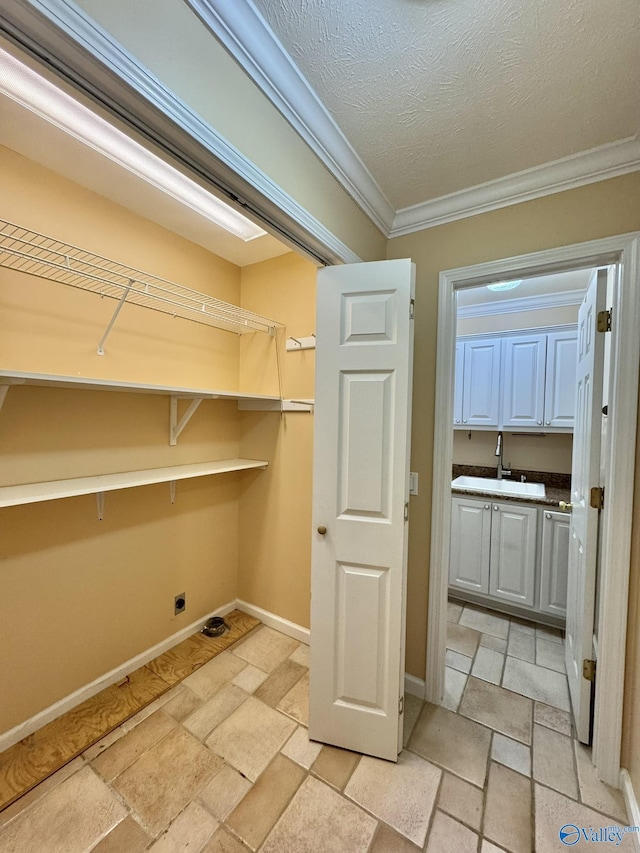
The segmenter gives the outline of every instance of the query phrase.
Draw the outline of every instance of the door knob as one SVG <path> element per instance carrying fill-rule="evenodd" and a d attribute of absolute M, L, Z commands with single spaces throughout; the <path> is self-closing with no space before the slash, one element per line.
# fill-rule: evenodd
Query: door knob
<path fill-rule="evenodd" d="M 323 535 L 325 535 L 327 531 L 327 530 L 326 526 L 322 525 L 320 525 L 317 529 L 318 534 Z"/>
<path fill-rule="evenodd" d="M 559 501 L 559 508 L 562 510 L 566 510 L 571 511 L 573 507 L 573 503 L 569 502 L 561 501 Z"/>

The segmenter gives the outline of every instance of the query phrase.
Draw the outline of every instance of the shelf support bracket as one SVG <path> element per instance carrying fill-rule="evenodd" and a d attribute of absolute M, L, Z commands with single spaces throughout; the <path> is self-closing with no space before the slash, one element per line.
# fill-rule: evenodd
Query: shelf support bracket
<path fill-rule="evenodd" d="M 175 447 L 178 438 L 184 429 L 204 398 L 194 398 L 180 420 L 178 420 L 178 396 L 171 396 L 170 403 L 170 431 L 169 444 Z"/>
<path fill-rule="evenodd" d="M 111 319 L 99 343 L 97 350 L 97 354 L 101 356 L 105 355 L 104 345 L 121 310 L 134 283 L 135 283 L 133 279 L 131 279 L 129 285 L 125 288 L 115 309 Z"/>
<path fill-rule="evenodd" d="M 175 504 L 176 492 L 176 481 L 174 480 L 169 481 L 170 501 L 172 505 Z"/>
<path fill-rule="evenodd" d="M 98 520 L 103 521 L 104 516 L 105 492 L 97 492 L 96 495 L 97 508 Z"/>
<path fill-rule="evenodd" d="M 1 412 L 9 388 L 9 384 L 0 384 L 0 410 Z"/>

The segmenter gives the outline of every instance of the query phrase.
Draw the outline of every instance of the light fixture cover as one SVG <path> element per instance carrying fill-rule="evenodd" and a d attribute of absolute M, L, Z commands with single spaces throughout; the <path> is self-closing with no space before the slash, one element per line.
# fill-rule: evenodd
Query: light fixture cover
<path fill-rule="evenodd" d="M 522 285 L 522 280 L 515 280 L 513 281 L 501 282 L 493 284 L 487 285 L 487 289 L 494 291 L 504 291 L 511 290 L 517 288 L 521 283 Z"/>

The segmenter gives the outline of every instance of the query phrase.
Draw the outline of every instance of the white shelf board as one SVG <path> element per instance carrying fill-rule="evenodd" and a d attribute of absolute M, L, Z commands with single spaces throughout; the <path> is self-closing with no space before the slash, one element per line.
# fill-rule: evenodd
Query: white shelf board
<path fill-rule="evenodd" d="M 243 470 L 263 468 L 269 466 L 267 461 L 236 458 L 224 460 L 158 468 L 60 480 L 0 487 L 0 507 L 12 506 L 117 490 Z"/>
<path fill-rule="evenodd" d="M 67 376 L 0 370 L 0 385 L 31 385 L 45 387 L 67 388 L 78 390 L 100 390 L 165 395 L 185 398 L 224 399 L 243 401 L 259 400 L 274 404 L 278 409 L 281 401 L 279 396 L 260 395 L 211 389 L 198 389 L 140 383 L 134 383 L 105 379 Z"/>

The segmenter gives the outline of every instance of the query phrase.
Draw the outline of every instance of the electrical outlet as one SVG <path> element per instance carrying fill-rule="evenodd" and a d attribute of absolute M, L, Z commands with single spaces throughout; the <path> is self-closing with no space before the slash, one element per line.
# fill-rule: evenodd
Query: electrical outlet
<path fill-rule="evenodd" d="M 176 595 L 174 600 L 175 614 L 176 615 L 180 614 L 186 610 L 186 593 L 181 593 L 183 594 Z"/>

